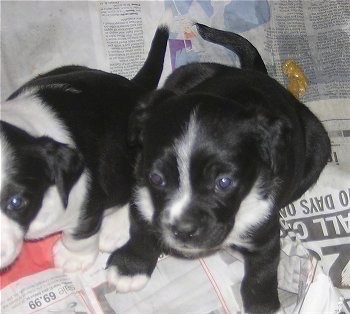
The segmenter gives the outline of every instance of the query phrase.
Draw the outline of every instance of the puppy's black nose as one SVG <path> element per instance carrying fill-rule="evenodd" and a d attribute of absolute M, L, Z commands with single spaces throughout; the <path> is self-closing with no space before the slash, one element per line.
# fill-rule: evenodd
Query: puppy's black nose
<path fill-rule="evenodd" d="M 185 222 L 181 221 L 171 226 L 171 230 L 175 238 L 176 238 L 181 241 L 185 241 L 184 242 L 192 240 L 196 237 L 197 237 L 199 233 L 199 229 L 197 225 L 193 222 L 188 222 L 190 221 Z"/>

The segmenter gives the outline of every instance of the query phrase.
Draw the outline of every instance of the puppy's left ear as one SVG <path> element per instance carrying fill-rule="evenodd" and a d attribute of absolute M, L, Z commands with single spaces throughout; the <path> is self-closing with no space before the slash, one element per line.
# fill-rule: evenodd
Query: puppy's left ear
<path fill-rule="evenodd" d="M 46 161 L 49 169 L 51 178 L 57 187 L 59 193 L 63 204 L 65 208 L 67 207 L 70 190 L 79 178 L 82 173 L 84 168 L 84 164 L 82 156 L 77 150 L 72 148 L 65 144 L 56 141 L 48 137 L 42 137 L 37 139 L 38 143 L 41 148 L 41 153 Z"/>
<path fill-rule="evenodd" d="M 287 121 L 279 117 L 273 117 L 263 112 L 261 112 L 256 115 L 257 119 L 256 123 L 257 129 L 257 137 L 259 140 L 259 147 L 260 151 L 263 161 L 268 164 L 273 173 L 278 173 L 279 170 L 286 165 L 286 158 L 288 155 L 288 147 L 290 147 L 291 132 L 291 128 Z"/>

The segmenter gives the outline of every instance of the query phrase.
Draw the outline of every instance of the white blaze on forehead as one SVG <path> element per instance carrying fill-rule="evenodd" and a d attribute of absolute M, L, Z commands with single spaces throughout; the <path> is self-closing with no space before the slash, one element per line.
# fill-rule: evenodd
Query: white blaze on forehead
<path fill-rule="evenodd" d="M 179 174 L 179 188 L 172 197 L 166 209 L 169 219 L 169 223 L 173 222 L 176 218 L 180 217 L 183 211 L 189 203 L 191 198 L 192 190 L 191 192 L 190 173 L 190 165 L 191 157 L 195 141 L 198 131 L 198 126 L 196 122 L 196 116 L 195 112 L 191 115 L 188 126 L 185 132 L 181 138 L 176 141 L 174 146 L 176 154 L 177 165 Z"/>

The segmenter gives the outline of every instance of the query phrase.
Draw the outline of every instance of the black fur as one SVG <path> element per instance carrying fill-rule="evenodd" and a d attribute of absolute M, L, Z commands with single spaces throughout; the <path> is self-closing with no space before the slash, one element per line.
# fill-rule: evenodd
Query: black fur
<path fill-rule="evenodd" d="M 23 228 L 26 229 L 37 213 L 37 208 L 41 207 L 42 198 L 48 186 L 57 185 L 63 205 L 67 206 L 69 192 L 72 186 L 81 174 L 83 169 L 83 163 L 82 158 L 78 152 L 64 144 L 59 143 L 50 138 L 44 137 L 33 137 L 19 128 L 0 120 L 0 131 L 5 134 L 16 154 L 16 167 L 12 170 L 11 181 L 7 183 L 4 190 L 2 190 L 2 196 L 20 194 L 28 201 L 28 205 L 20 208 L 15 211 L 7 209 L 6 203 L 7 197 L 1 197 L 2 204 L 0 208 L 4 208 L 7 215 L 18 221 Z"/>
<path fill-rule="evenodd" d="M 15 185 L 20 191 L 16 192 L 27 197 L 29 206 L 24 206 L 23 210 L 9 216 L 18 221 L 26 231 L 41 208 L 41 202 L 45 193 L 50 186 L 57 185 L 63 204 L 67 206 L 70 191 L 84 170 L 89 173 L 87 198 L 81 209 L 79 226 L 72 232 L 75 239 L 83 239 L 92 236 L 99 230 L 104 210 L 111 207 L 123 206 L 129 202 L 135 180 L 132 175 L 137 150 L 127 144 L 128 119 L 138 101 L 158 85 L 162 70 L 169 32 L 167 26 L 162 26 L 157 29 L 150 51 L 144 65 L 134 78 L 129 80 L 119 75 L 75 65 L 58 68 L 38 76 L 25 84 L 9 97 L 9 101 L 17 99 L 27 93 L 36 97 L 52 112 L 73 140 L 74 148 L 47 137 L 36 137 L 5 122 L 1 122 L 1 131 L 15 156 L 13 168 L 16 173 L 10 178 L 11 184 L 3 187 L 1 194 L 2 207 L 16 191 Z"/>
<path fill-rule="evenodd" d="M 242 69 L 211 63 L 197 63 L 186 65 L 174 71 L 167 79 L 162 89 L 153 93 L 149 100 L 137 109 L 131 124 L 130 141 L 140 143 L 140 152 L 136 169 L 137 187 L 148 190 L 154 210 L 150 221 L 142 215 L 143 198 L 136 201 L 132 213 L 134 219 L 129 242 L 109 258 L 108 267 L 116 266 L 119 274 L 127 276 L 138 274 L 149 275 L 156 264 L 157 257 L 163 251 L 174 254 L 193 255 L 187 248 L 195 248 L 199 250 L 194 256 L 211 253 L 220 248 L 235 226 L 237 216 L 242 204 L 254 189 L 258 190 L 257 201 L 269 201 L 270 206 L 266 211 L 267 217 L 247 228 L 239 237 L 243 244 L 236 240 L 225 245 L 232 245 L 244 254 L 245 273 L 241 290 L 245 312 L 254 313 L 269 313 L 277 311 L 280 306 L 277 293 L 277 270 L 280 249 L 279 228 L 279 209 L 296 199 L 316 182 L 329 157 L 330 145 L 328 137 L 322 125 L 312 112 L 276 81 L 266 74 L 266 68 L 258 52 L 249 42 L 238 35 L 213 29 L 197 24 L 199 32 L 203 38 L 224 46 L 238 53 L 241 61 Z M 198 129 L 191 150 L 189 176 L 192 194 L 182 214 L 173 225 L 166 225 L 166 207 L 180 188 L 180 176 L 175 146 L 181 135 L 188 126 L 191 114 L 195 118 Z M 221 189 L 217 182 L 223 178 L 232 180 L 233 184 Z M 170 234 L 179 244 L 175 247 L 169 243 L 166 234 Z M 251 213 L 248 217 L 254 217 L 254 211 L 260 212 L 258 208 L 244 208 Z M 137 262 L 129 262 L 137 257 Z"/>

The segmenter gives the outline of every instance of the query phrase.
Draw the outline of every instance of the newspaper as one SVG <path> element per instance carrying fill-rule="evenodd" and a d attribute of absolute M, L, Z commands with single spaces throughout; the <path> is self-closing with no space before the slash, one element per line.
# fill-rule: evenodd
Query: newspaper
<path fill-rule="evenodd" d="M 209 257 L 196 260 L 188 260 L 165 256 L 161 257 L 149 283 L 146 288 L 137 293 L 117 294 L 114 288 L 106 283 L 106 275 L 104 267 L 108 254 L 101 254 L 93 267 L 85 273 L 66 274 L 59 270 L 52 268 L 20 279 L 2 289 L 1 294 L 2 298 L 1 305 L 2 313 L 44 313 L 57 312 L 66 313 L 70 311 L 82 313 L 225 313 L 239 313 L 242 305 L 240 294 L 240 284 L 243 274 L 243 265 L 241 259 L 233 251 L 225 250 Z M 305 293 L 316 273 L 323 274 L 316 268 L 318 260 L 309 256 L 304 248 L 300 247 L 296 250 L 282 253 L 279 274 L 279 295 L 286 311 L 291 312 L 302 305 Z M 338 301 L 339 296 L 335 295 L 335 300 Z"/>
<path fill-rule="evenodd" d="M 350 313 L 350 87 L 350 25 L 349 21 L 350 5 L 349 0 L 269 1 L 138 1 L 94 2 L 77 1 L 65 2 L 2 2 L 1 97 L 2 101 L 15 89 L 33 76 L 65 64 L 79 64 L 117 73 L 130 78 L 137 72 L 146 56 L 157 24 L 166 9 L 170 9 L 174 15 L 161 83 L 174 68 L 192 61 L 210 61 L 239 66 L 237 56 L 223 48 L 201 40 L 192 24 L 196 21 L 214 27 L 239 33 L 251 41 L 261 53 L 270 75 L 286 86 L 287 82 L 281 70 L 284 59 L 292 58 L 303 68 L 309 80 L 309 87 L 302 100 L 324 123 L 332 142 L 332 156 L 317 184 L 296 201 L 281 209 L 281 261 L 279 267 L 279 297 L 286 313 Z M 104 267 L 108 255 L 101 253 L 93 267 L 82 273 L 66 274 L 53 267 L 52 260 L 47 254 L 58 237 L 54 236 L 45 240 L 45 246 L 38 247 L 39 243 L 26 243 L 24 251 L 14 266 L 1 275 L 1 313 L 242 313 L 240 285 L 244 271 L 241 257 L 231 250 L 224 250 L 212 256 L 195 260 L 186 260 L 168 256 L 161 257 L 148 285 L 142 291 L 118 295 L 106 281 Z"/>

